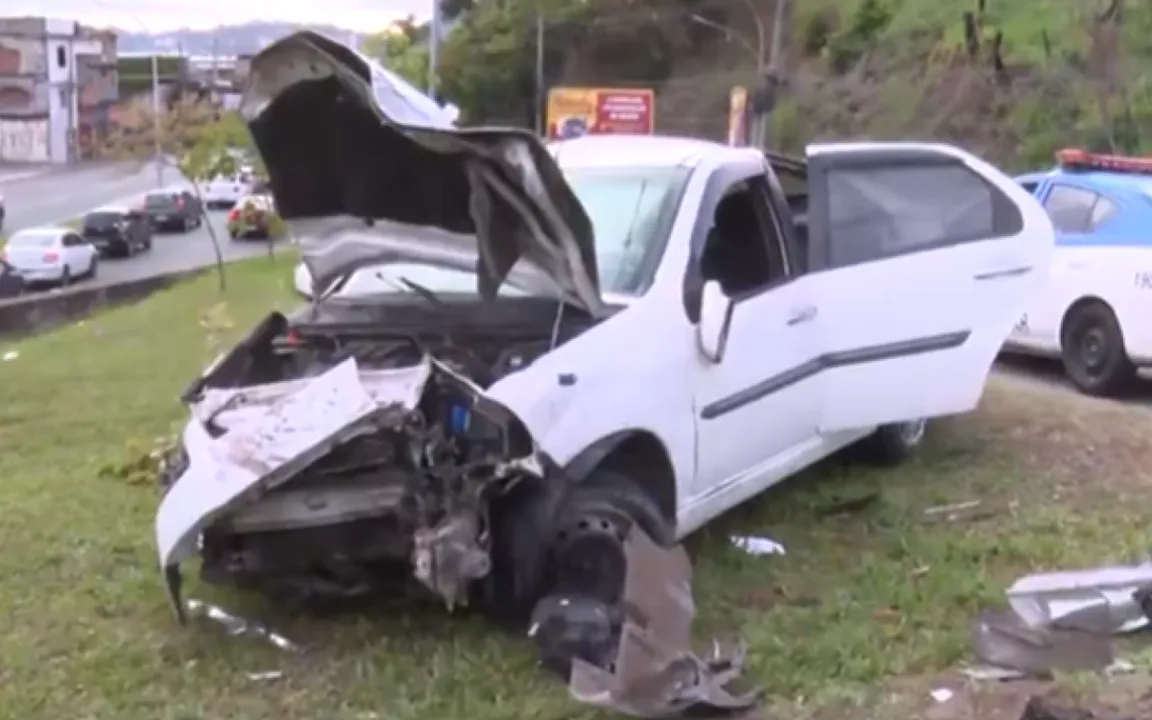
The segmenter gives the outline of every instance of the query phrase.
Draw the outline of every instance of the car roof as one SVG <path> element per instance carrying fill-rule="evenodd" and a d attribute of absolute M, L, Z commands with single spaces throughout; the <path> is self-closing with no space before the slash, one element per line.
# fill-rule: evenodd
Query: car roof
<path fill-rule="evenodd" d="M 131 208 L 125 206 L 115 205 L 104 205 L 91 209 L 84 214 L 88 215 L 100 213 L 108 213 L 125 214 L 131 212 Z"/>
<path fill-rule="evenodd" d="M 1152 174 L 1099 171 L 1069 171 L 1059 167 L 1046 171 L 1017 176 L 1017 182 L 1037 182 L 1047 179 L 1059 180 L 1061 182 L 1114 196 L 1144 197 L 1152 200 Z"/>
<path fill-rule="evenodd" d="M 548 149 L 561 167 L 593 167 L 678 166 L 695 167 L 705 156 L 718 154 L 726 157 L 739 158 L 758 153 L 755 149 L 729 146 L 701 139 L 654 135 L 588 135 L 577 138 L 548 142 Z"/>
<path fill-rule="evenodd" d="M 54 237 L 58 238 L 70 232 L 75 232 L 71 228 L 56 226 L 42 226 L 38 227 L 27 228 L 17 231 L 10 236 L 9 242 L 21 237 Z"/>

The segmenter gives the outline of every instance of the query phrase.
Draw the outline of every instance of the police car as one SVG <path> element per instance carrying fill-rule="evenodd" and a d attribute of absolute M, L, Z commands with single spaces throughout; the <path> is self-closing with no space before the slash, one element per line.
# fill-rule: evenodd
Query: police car
<path fill-rule="evenodd" d="M 1041 202 L 1055 228 L 1057 246 L 1048 280 L 1026 308 L 1006 343 L 1006 351 L 1061 359 L 1068 377 L 1083 393 L 1113 397 L 1131 386 L 1139 367 L 1152 367 L 1152 172 L 1152 160 L 1065 150 L 1057 153 L 1057 165 L 1049 171 L 1020 176 L 1015 179 Z"/>

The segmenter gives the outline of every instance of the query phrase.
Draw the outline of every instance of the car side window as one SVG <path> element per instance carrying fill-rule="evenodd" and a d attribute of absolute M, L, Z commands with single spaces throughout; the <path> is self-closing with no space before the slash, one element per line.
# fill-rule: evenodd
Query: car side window
<path fill-rule="evenodd" d="M 1107 218 L 1107 208 L 1102 208 L 1104 215 L 1101 220 L 1093 222 L 1094 206 L 1101 197 L 1096 193 L 1086 189 L 1058 183 L 1053 185 L 1044 203 L 1044 207 L 1050 218 L 1055 229 L 1064 232 L 1084 233 L 1090 231 L 1092 227 Z"/>
<path fill-rule="evenodd" d="M 1031 194 L 1035 194 L 1037 188 L 1039 183 L 1037 182 L 1027 181 L 1029 182 L 1020 182 L 1021 187 Z"/>
<path fill-rule="evenodd" d="M 1100 194 L 1092 208 L 1090 219 L 1090 227 L 1093 231 L 1098 228 L 1112 218 L 1118 212 L 1118 208 L 1115 203 Z"/>
<path fill-rule="evenodd" d="M 705 281 L 714 280 L 719 282 L 725 295 L 736 298 L 750 295 L 780 282 L 789 276 L 790 270 L 782 229 L 769 208 L 767 179 L 763 176 L 757 176 L 730 186 L 718 203 L 714 212 L 712 227 L 707 236 L 700 260 L 701 275 Z"/>
<path fill-rule="evenodd" d="M 82 239 L 77 235 L 73 233 L 64 234 L 63 241 L 63 246 L 68 247 L 75 247 L 84 244 Z"/>
<path fill-rule="evenodd" d="M 830 168 L 827 175 L 829 266 L 840 267 L 982 239 L 1009 236 L 1021 231 L 1023 221 L 1014 203 L 984 178 L 960 162 L 926 162 L 900 164 L 852 165 Z"/>

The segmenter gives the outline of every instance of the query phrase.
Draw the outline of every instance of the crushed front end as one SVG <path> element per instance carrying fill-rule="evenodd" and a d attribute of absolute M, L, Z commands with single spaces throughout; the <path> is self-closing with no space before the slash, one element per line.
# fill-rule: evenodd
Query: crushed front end
<path fill-rule="evenodd" d="M 490 572 L 488 501 L 524 478 L 541 476 L 532 439 L 513 415 L 487 397 L 477 385 L 445 363 L 427 355 L 415 365 L 364 370 L 350 357 L 313 376 L 237 387 L 194 387 L 185 398 L 192 412 L 180 449 L 163 472 L 164 495 L 156 520 L 157 542 L 175 610 L 183 620 L 179 565 L 199 555 L 205 582 L 254 589 L 278 599 L 305 603 L 411 590 L 438 597 L 450 607 L 467 603 L 472 585 Z"/>

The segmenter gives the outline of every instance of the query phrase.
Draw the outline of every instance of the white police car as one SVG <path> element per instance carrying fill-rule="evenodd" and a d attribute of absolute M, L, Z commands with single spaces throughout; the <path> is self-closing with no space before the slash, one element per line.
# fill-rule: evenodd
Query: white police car
<path fill-rule="evenodd" d="M 1119 395 L 1132 384 L 1139 368 L 1152 366 L 1152 160 L 1090 153 L 1075 149 L 1057 152 L 1057 165 L 1049 171 L 1020 176 L 1015 179 L 1035 195 L 1048 213 L 1056 232 L 1057 247 L 1047 282 L 1033 299 L 1008 339 L 1005 351 L 1060 358 L 1070 379 L 1084 393 L 1106 396 Z"/>

